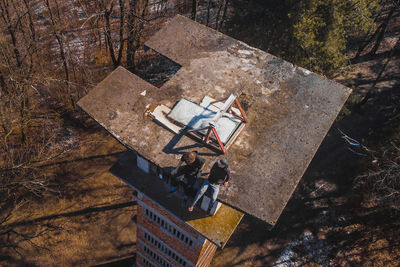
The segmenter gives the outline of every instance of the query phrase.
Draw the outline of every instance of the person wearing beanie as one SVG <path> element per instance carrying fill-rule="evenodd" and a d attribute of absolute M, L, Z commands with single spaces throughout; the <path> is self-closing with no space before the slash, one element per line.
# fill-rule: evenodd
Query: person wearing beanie
<path fill-rule="evenodd" d="M 228 182 L 231 178 L 230 171 L 227 160 L 225 159 L 220 159 L 215 162 L 211 169 L 207 179 L 205 179 L 202 185 L 196 195 L 191 206 L 187 209 L 191 212 L 196 204 L 199 200 L 206 192 L 210 186 L 211 192 L 211 200 L 208 207 L 207 214 L 210 214 L 218 195 L 220 186 L 222 184 L 226 187 L 228 186 Z"/>

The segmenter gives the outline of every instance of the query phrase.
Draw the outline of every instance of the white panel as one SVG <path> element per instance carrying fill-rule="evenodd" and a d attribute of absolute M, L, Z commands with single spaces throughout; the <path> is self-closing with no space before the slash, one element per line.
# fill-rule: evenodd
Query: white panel
<path fill-rule="evenodd" d="M 137 164 L 138 168 L 139 168 L 143 171 L 147 173 L 151 172 L 150 171 L 150 164 L 147 160 L 143 158 L 138 155 L 137 158 Z"/>
<path fill-rule="evenodd" d="M 176 104 L 167 116 L 168 118 L 187 126 L 193 129 L 208 127 L 210 122 L 214 125 L 220 139 L 223 143 L 227 143 L 229 139 L 238 126 L 240 125 L 241 121 L 235 117 L 228 113 L 222 113 L 213 111 L 188 100 L 183 98 Z M 206 129 L 202 132 L 206 135 Z"/>
<path fill-rule="evenodd" d="M 201 208 L 202 210 L 207 211 L 208 209 L 208 208 L 210 202 L 210 198 L 205 195 L 203 195 L 203 198 L 201 204 Z"/>
<path fill-rule="evenodd" d="M 207 212 L 209 204 L 211 199 L 208 196 L 204 195 L 201 204 L 201 209 Z M 213 206 L 210 213 L 213 215 L 218 211 L 221 206 L 221 203 L 217 201 L 216 201 Z"/>
<path fill-rule="evenodd" d="M 212 207 L 210 214 L 211 212 L 211 216 L 212 215 L 216 214 L 219 209 L 220 208 L 222 204 L 220 202 L 216 201 L 213 206 L 213 209 Z"/>

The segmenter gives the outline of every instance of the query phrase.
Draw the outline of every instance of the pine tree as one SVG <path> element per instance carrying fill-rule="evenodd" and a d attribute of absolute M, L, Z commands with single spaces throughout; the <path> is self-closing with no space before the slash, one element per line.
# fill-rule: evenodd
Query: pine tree
<path fill-rule="evenodd" d="M 332 75 L 337 69 L 342 67 L 346 64 L 347 58 L 345 53 L 348 40 L 352 37 L 362 36 L 369 32 L 374 32 L 375 27 L 374 15 L 380 7 L 380 0 L 259 0 L 231 0 L 234 13 L 230 20 L 226 23 L 228 34 L 247 43 L 306 68 L 325 75 Z"/>
<path fill-rule="evenodd" d="M 307 66 L 314 71 L 328 75 L 332 74 L 336 70 L 346 64 L 346 58 L 345 52 L 347 41 L 351 35 L 360 34 L 365 34 L 375 29 L 375 23 L 373 18 L 373 14 L 379 7 L 379 0 L 310 0 L 301 2 L 299 12 L 291 14 L 297 21 L 294 25 L 294 36 L 298 44 L 304 52 L 297 58 L 299 64 L 303 66 Z"/>

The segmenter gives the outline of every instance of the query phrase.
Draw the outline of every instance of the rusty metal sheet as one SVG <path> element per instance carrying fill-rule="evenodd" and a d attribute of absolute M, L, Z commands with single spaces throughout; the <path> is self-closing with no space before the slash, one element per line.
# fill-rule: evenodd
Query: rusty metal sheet
<path fill-rule="evenodd" d="M 224 156 L 228 159 L 232 172 L 231 186 L 220 190 L 219 200 L 271 224 L 275 224 L 314 155 L 351 91 L 350 89 L 260 50 L 249 46 L 181 16 L 176 16 L 162 29 L 146 42 L 148 46 L 181 64 L 182 68 L 167 82 L 160 88 L 154 87 L 122 68 L 118 68 L 77 104 L 87 112 L 121 142 L 160 167 L 175 166 L 183 151 L 196 150 L 207 160 L 206 172 L 212 166 L 213 162 L 222 156 L 186 136 L 175 135 L 154 122 L 142 117 L 146 107 L 162 103 L 170 108 L 183 97 L 198 103 L 206 96 L 218 99 L 228 96 L 231 92 L 237 96 L 245 109 L 249 120 L 248 126 Z"/>

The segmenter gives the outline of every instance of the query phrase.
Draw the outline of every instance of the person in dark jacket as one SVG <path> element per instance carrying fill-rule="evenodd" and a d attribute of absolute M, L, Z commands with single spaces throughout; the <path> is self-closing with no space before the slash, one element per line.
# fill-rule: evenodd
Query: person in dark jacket
<path fill-rule="evenodd" d="M 201 172 L 205 165 L 205 160 L 199 156 L 197 151 L 193 151 L 191 152 L 185 152 L 182 157 L 178 165 L 171 173 L 173 179 L 172 183 L 172 187 L 169 196 L 171 196 L 176 191 L 179 184 L 181 184 L 186 187 L 190 187 L 194 184 L 195 180 L 201 176 Z M 187 165 L 182 166 L 183 162 Z M 187 196 L 183 199 L 186 200 Z"/>
<path fill-rule="evenodd" d="M 208 176 L 208 179 L 205 179 L 202 185 L 196 195 L 191 206 L 187 209 L 191 212 L 198 201 L 205 193 L 210 186 L 212 198 L 209 204 L 207 213 L 210 214 L 211 210 L 215 204 L 219 191 L 220 185 L 228 186 L 228 182 L 231 178 L 230 171 L 227 160 L 225 159 L 221 159 L 216 162 L 212 167 Z"/>

